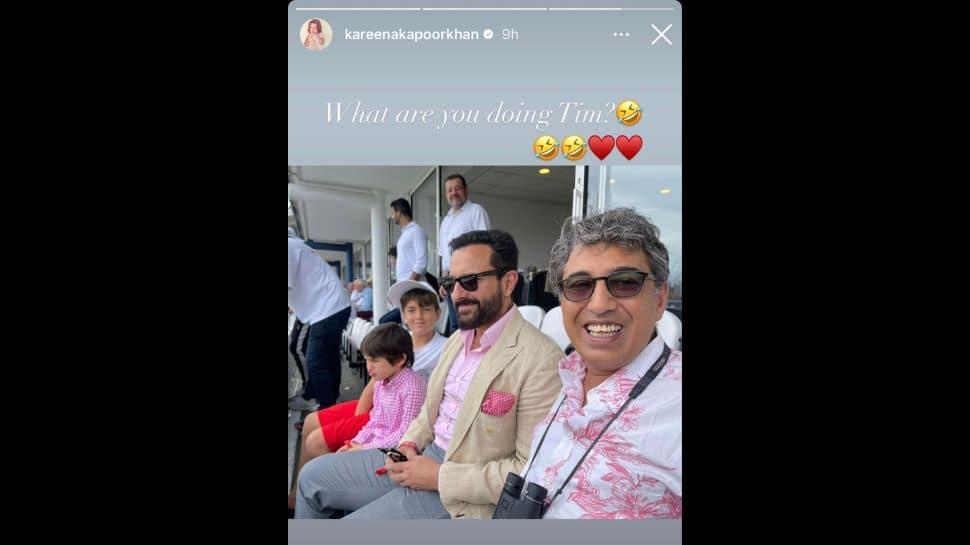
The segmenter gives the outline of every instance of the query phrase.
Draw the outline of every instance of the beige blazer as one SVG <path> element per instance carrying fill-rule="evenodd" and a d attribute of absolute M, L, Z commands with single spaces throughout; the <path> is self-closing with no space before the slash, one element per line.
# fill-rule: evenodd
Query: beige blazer
<path fill-rule="evenodd" d="M 478 367 L 459 410 L 452 436 L 439 477 L 439 493 L 443 505 L 454 518 L 488 519 L 492 517 L 500 493 L 509 472 L 519 473 L 527 460 L 535 427 L 548 413 L 561 388 L 557 365 L 565 355 L 557 344 L 528 322 L 516 311 L 503 331 Z M 456 331 L 443 347 L 439 362 L 429 380 L 426 398 L 419 415 L 411 424 L 400 441 L 413 441 L 421 451 L 434 440 L 434 426 L 443 396 L 446 379 L 454 361 L 464 346 L 460 333 Z M 516 398 L 510 411 L 501 416 L 487 415 L 481 411 L 483 401 L 489 391 L 510 393 Z"/>

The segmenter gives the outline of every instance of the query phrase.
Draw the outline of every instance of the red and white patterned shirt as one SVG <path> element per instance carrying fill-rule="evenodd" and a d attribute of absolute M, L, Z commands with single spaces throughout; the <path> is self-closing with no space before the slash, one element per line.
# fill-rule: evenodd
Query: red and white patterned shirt
<path fill-rule="evenodd" d="M 427 388 L 425 379 L 411 368 L 404 368 L 389 380 L 376 382 L 374 386 L 374 402 L 368 422 L 352 440 L 365 448 L 388 447 L 397 446 L 407 428 L 420 412 Z"/>
<path fill-rule="evenodd" d="M 681 380 L 682 360 L 680 351 L 671 351 L 670 358 L 659 375 L 624 411 L 609 427 L 559 496 L 549 507 L 544 519 L 617 519 L 682 518 L 682 399 Z M 631 363 L 588 392 L 587 405 L 583 406 L 583 381 L 587 368 L 578 352 L 574 352 L 559 362 L 563 388 L 546 417 L 535 429 L 529 461 L 522 469 L 528 468 L 542 434 L 563 397 L 565 401 L 551 426 L 530 472 L 522 477 L 546 488 L 550 499 L 606 424 L 625 402 L 631 389 L 656 361 L 663 349 L 663 341 L 658 335 Z"/>

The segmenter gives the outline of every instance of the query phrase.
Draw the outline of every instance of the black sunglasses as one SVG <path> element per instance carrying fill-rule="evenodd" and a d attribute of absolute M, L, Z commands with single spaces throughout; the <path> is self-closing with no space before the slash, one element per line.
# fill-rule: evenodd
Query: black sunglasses
<path fill-rule="evenodd" d="M 598 280 L 605 280 L 608 292 L 614 297 L 623 298 L 635 296 L 639 294 L 646 278 L 656 281 L 656 277 L 651 273 L 636 271 L 618 271 L 606 276 L 599 277 L 581 276 L 572 276 L 559 282 L 560 291 L 566 299 L 575 302 L 580 302 L 589 299 L 593 294 Z"/>
<path fill-rule="evenodd" d="M 449 277 L 443 277 L 440 282 L 442 287 L 448 292 L 452 292 L 456 284 L 460 283 L 463 289 L 470 292 L 478 290 L 478 279 L 489 276 L 494 275 L 499 277 L 507 271 L 495 269 L 488 271 L 462 276 L 457 278 Z"/>

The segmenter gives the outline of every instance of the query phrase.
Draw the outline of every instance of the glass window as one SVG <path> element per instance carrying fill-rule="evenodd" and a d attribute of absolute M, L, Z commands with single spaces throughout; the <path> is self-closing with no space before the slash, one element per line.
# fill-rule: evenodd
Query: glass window
<path fill-rule="evenodd" d="M 435 277 L 440 277 L 439 265 L 440 261 L 437 254 L 438 220 L 438 173 L 436 167 L 412 194 L 411 199 L 412 211 L 414 215 L 413 220 L 420 225 L 427 235 L 429 245 L 428 250 L 428 269 Z"/>
<path fill-rule="evenodd" d="M 680 311 L 682 295 L 682 169 L 680 165 L 638 165 L 634 166 L 591 167 L 589 172 L 588 197 L 588 214 L 622 206 L 632 207 L 652 221 L 660 229 L 660 239 L 668 249 L 670 273 L 669 280 L 670 285 L 669 308 Z"/>

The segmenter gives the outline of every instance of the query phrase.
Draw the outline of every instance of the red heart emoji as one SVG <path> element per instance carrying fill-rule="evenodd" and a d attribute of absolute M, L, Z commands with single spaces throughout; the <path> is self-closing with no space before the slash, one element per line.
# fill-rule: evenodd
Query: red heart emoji
<path fill-rule="evenodd" d="M 614 139 L 612 136 L 608 135 L 602 138 L 594 135 L 588 139 L 588 148 L 601 160 L 610 154 L 614 146 Z"/>
<path fill-rule="evenodd" d="M 624 135 L 617 138 L 616 143 L 617 149 L 629 160 L 633 158 L 640 150 L 643 144 L 642 138 L 638 135 L 629 138 Z"/>

